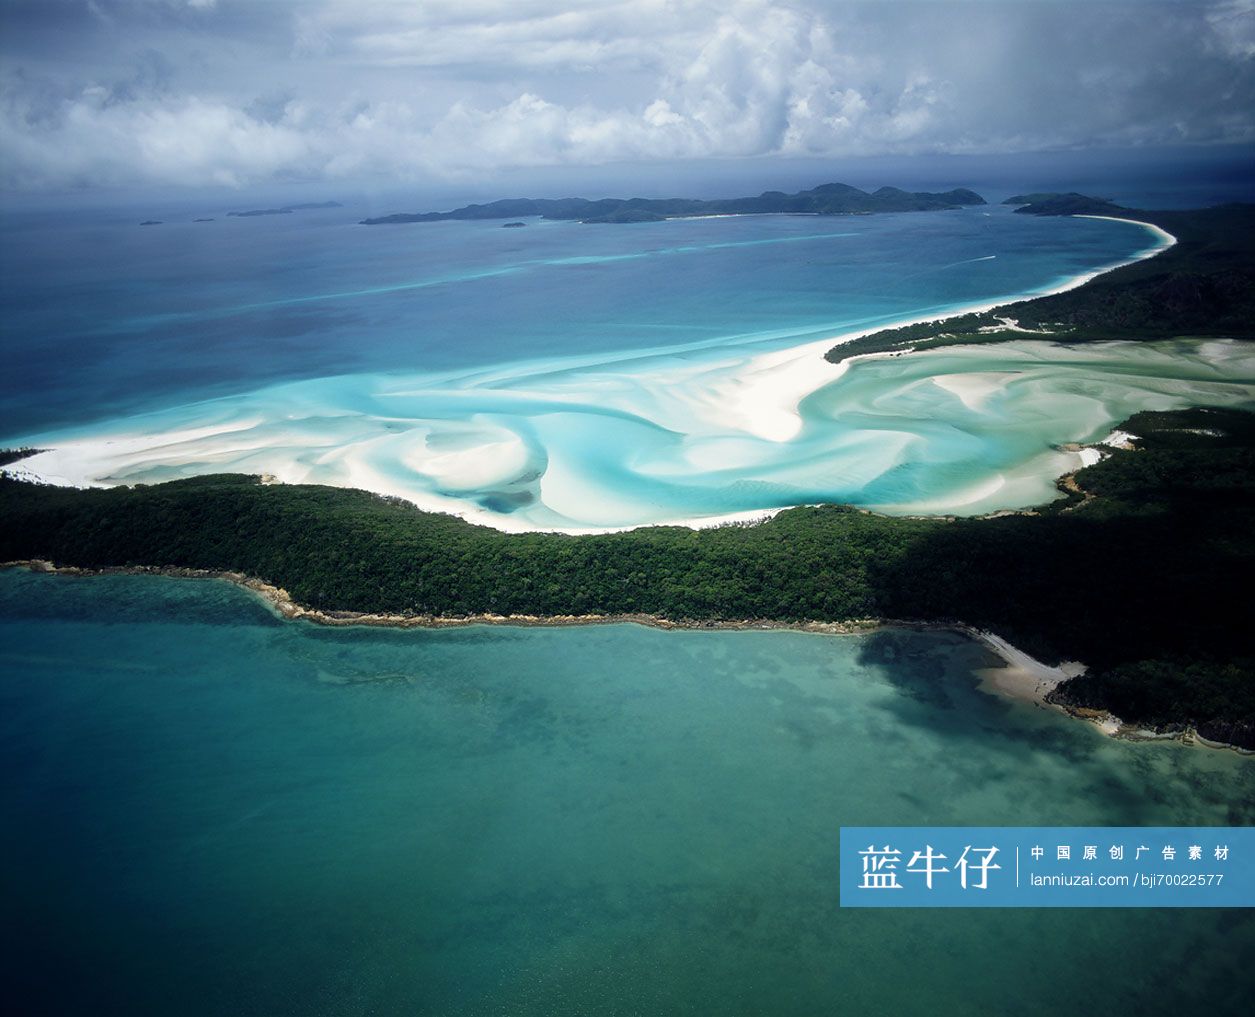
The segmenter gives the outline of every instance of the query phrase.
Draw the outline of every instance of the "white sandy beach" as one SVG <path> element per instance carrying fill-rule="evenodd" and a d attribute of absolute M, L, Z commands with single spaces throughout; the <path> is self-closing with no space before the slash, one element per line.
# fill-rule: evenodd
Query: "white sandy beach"
<path fill-rule="evenodd" d="M 1004 662 L 1002 667 L 983 669 L 979 672 L 983 687 L 1013 699 L 1038 705 L 1046 705 L 1045 697 L 1064 680 L 1085 673 L 1085 665 L 1074 661 L 1052 666 L 1040 662 L 992 633 L 985 631 L 965 629 L 968 634 L 978 639 L 996 653 Z"/>
<path fill-rule="evenodd" d="M 276 386 L 244 397 L 221 399 L 65 435 L 33 436 L 20 443 L 47 449 L 8 468 L 13 476 L 68 486 L 98 486 L 155 481 L 216 471 L 266 473 L 285 483 L 319 483 L 362 488 L 509 531 L 607 532 L 648 524 L 702 526 L 764 518 L 781 509 L 771 506 L 735 511 L 686 513 L 652 501 L 646 484 L 636 491 L 589 468 L 579 433 L 590 419 L 597 425 L 596 439 L 645 480 L 678 485 L 694 474 L 743 471 L 745 477 L 806 489 L 816 486 L 810 475 L 825 462 L 844 462 L 843 484 L 858 483 L 906 461 L 918 437 L 878 429 L 876 457 L 849 444 L 810 450 L 793 466 L 787 452 L 807 428 L 801 403 L 847 374 L 856 363 L 893 356 L 875 353 L 832 364 L 823 356 L 835 346 L 875 332 L 933 318 L 906 318 L 768 353 L 709 350 L 511 364 L 459 374 L 403 379 L 365 376 L 353 382 L 382 407 L 375 418 L 317 406 L 320 384 L 332 389 L 341 379 Z M 1016 466 L 936 497 L 870 507 L 906 513 L 943 513 L 1026 504 L 1048 496 L 1053 478 L 1095 460 L 1092 449 L 1070 454 L 1048 449 Z M 979 415 L 1012 374 L 974 369 L 932 379 L 944 397 Z M 505 515 L 477 504 L 474 492 L 508 487 L 534 468 L 543 511 Z M 1160 228 L 1142 224 L 1157 242 L 1136 257 L 1070 278 L 1047 292 L 1064 292 L 1116 267 L 1159 253 L 1176 241 Z M 461 424 L 410 416 L 435 402 L 469 408 Z M 1003 298 L 953 309 L 947 317 L 985 311 L 1011 302 Z M 517 407 L 528 408 L 526 431 L 512 422 Z M 312 404 L 318 408 L 317 428 L 305 424 Z"/>

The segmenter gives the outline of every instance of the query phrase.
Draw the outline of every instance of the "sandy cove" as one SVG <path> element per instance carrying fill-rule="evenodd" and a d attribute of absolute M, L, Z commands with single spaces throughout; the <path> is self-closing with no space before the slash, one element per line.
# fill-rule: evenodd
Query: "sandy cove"
<path fill-rule="evenodd" d="M 1108 736 L 1134 740 L 1173 740 L 1214 749 L 1229 749 L 1244 755 L 1255 755 L 1253 751 L 1201 737 L 1192 727 L 1180 732 L 1160 733 L 1127 724 L 1106 711 L 1059 706 L 1046 698 L 1060 683 L 1085 671 L 1085 665 L 1071 660 L 1054 667 L 1036 660 L 995 634 L 961 623 L 944 624 L 882 618 L 854 619 L 842 622 L 749 620 L 680 621 L 650 614 L 539 615 L 522 614 L 504 615 L 490 613 L 453 617 L 318 610 L 298 604 L 286 590 L 243 573 L 167 566 L 120 566 L 95 569 L 58 565 L 45 559 L 0 562 L 0 569 L 23 568 L 31 572 L 69 576 L 142 575 L 186 579 L 208 579 L 226 581 L 253 593 L 280 618 L 334 627 L 364 626 L 405 629 L 443 629 L 482 625 L 529 627 L 555 627 L 612 624 L 637 624 L 663 630 L 792 631 L 826 635 L 866 634 L 885 628 L 958 632 L 984 645 L 1003 661 L 1002 667 L 977 669 L 980 687 L 988 693 L 1090 722 Z"/>

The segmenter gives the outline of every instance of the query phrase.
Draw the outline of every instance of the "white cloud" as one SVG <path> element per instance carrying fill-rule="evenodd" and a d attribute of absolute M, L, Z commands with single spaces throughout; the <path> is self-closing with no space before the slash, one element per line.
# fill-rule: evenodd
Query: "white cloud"
<path fill-rule="evenodd" d="M 1255 140 L 1255 16 L 1251 0 L 1228 0 L 1208 6 L 1095 7 L 1062 3 L 1001 5 L 780 3 L 767 0 L 588 0 L 557 5 L 547 0 L 432 0 L 416 4 L 366 0 L 256 7 L 227 0 L 98 0 L 109 20 L 86 18 L 100 37 L 83 39 L 98 53 L 133 38 L 134 49 L 87 69 L 50 51 L 35 74 L 25 73 L 17 42 L 8 53 L 0 112 L 1 182 L 10 187 L 105 183 L 247 183 L 272 179 L 475 174 L 508 167 L 759 155 L 830 156 L 931 151 L 990 152 L 1052 146 Z M 126 12 L 157 7 L 188 11 L 176 29 L 160 19 L 160 31 L 125 21 Z M 213 45 L 182 23 L 214 26 Z"/>
<path fill-rule="evenodd" d="M 302 166 L 314 172 L 321 159 L 314 156 L 310 137 L 293 128 L 261 122 L 230 106 L 192 96 L 165 103 L 110 103 L 105 89 L 90 88 L 61 105 L 57 130 L 33 131 L 17 129 L 10 107 L 0 121 L 0 144 L 9 156 L 6 184 L 19 187 L 51 182 L 61 185 L 98 184 L 131 184 L 135 181 L 230 186 L 290 173 Z"/>
<path fill-rule="evenodd" d="M 664 0 L 586 0 L 555 11 L 554 3 L 443 2 L 404 4 L 375 0 L 340 2 L 333 0 L 298 16 L 298 49 L 310 49 L 346 62 L 373 66 L 476 67 L 485 73 L 522 67 L 599 69 L 619 62 L 651 64 L 658 58 L 660 49 L 683 44 L 683 37 L 718 8 L 701 0 L 680 4 Z"/>
<path fill-rule="evenodd" d="M 1219 45 L 1230 54 L 1249 59 L 1255 56 L 1255 0 L 1225 0 L 1214 5 L 1207 15 L 1207 19 L 1214 31 Z"/>

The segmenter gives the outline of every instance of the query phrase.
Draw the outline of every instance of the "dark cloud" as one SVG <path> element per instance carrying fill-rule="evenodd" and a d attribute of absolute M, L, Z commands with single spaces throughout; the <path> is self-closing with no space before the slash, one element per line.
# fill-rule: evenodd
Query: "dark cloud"
<path fill-rule="evenodd" d="M 1 0 L 0 140 L 5 156 L 0 183 L 11 188 L 96 184 L 248 184 L 283 179 L 399 179 L 477 174 L 502 168 L 763 156 L 822 157 L 925 153 L 961 154 L 1158 145 L 1250 143 L 1255 136 L 1255 4 L 1244 0 L 1203 3 L 1080 3 L 1063 0 L 844 3 L 758 0 L 590 0 L 560 4 L 537 0 L 326 0 L 319 2 L 216 0 Z"/>

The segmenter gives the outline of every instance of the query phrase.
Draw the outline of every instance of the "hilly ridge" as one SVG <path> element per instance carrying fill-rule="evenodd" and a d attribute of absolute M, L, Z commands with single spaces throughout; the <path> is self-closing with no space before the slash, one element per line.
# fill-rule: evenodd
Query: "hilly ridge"
<path fill-rule="evenodd" d="M 945 192 L 910 192 L 886 185 L 871 193 L 843 183 L 829 183 L 792 194 L 771 190 L 754 197 L 708 200 L 688 198 L 606 198 L 595 200 L 583 198 L 540 199 L 524 198 L 503 199 L 485 204 L 471 204 L 445 212 L 401 213 L 361 220 L 362 224 L 371 225 L 458 220 L 512 219 L 533 216 L 554 220 L 573 220 L 589 223 L 621 223 L 656 221 L 673 217 L 709 215 L 782 213 L 799 214 L 867 214 L 881 212 L 926 211 L 987 204 L 984 199 L 973 191 L 961 188 Z"/>

